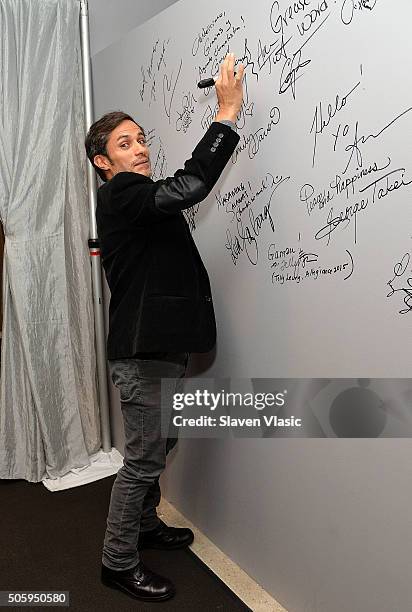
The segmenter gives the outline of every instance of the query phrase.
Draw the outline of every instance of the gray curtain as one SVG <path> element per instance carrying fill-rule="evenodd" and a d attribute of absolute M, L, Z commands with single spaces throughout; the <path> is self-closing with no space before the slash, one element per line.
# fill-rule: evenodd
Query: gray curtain
<path fill-rule="evenodd" d="M 65 475 L 70 469 L 89 465 L 89 455 L 101 448 L 96 386 L 94 337 L 90 266 L 87 247 L 88 223 L 85 159 L 78 0 L 0 0 L 0 215 L 5 235 L 4 272 L 4 312 L 0 391 L 0 478 L 22 478 L 33 482 Z"/>

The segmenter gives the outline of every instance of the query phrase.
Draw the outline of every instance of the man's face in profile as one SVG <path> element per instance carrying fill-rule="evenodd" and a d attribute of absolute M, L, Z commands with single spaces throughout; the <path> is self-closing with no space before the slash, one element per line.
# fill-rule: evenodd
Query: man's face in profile
<path fill-rule="evenodd" d="M 143 129 L 131 120 L 123 120 L 111 133 L 106 146 L 107 156 L 101 155 L 95 156 L 95 163 L 105 171 L 108 181 L 115 175 L 120 172 L 132 172 L 141 174 L 150 178 L 151 172 L 151 168 L 149 151 Z"/>

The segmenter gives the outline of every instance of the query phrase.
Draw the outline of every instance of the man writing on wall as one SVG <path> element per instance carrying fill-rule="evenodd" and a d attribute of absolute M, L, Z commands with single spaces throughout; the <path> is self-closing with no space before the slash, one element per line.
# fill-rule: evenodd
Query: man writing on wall
<path fill-rule="evenodd" d="M 181 211 L 206 198 L 218 179 L 239 141 L 234 122 L 242 104 L 244 67 L 240 64 L 234 74 L 235 55 L 229 53 L 220 67 L 220 73 L 215 85 L 219 109 L 214 121 L 182 168 L 172 177 L 157 181 L 152 181 L 149 152 L 143 129 L 127 114 L 119 112 L 109 113 L 91 126 L 86 138 L 86 154 L 105 184 L 99 188 L 96 216 L 104 268 L 111 293 L 109 313 L 108 358 L 113 382 L 119 388 L 125 433 L 124 465 L 118 472 L 112 491 L 102 558 L 102 582 L 108 586 L 119 589 L 136 598 L 149 601 L 167 600 L 176 590 L 170 580 L 154 573 L 141 563 L 138 551 L 142 548 L 175 549 L 190 545 L 193 540 L 192 530 L 169 527 L 157 518 L 156 507 L 160 500 L 159 477 L 165 466 L 166 456 L 177 440 L 161 437 L 161 379 L 166 377 L 178 380 L 184 376 L 189 352 L 208 352 L 215 345 L 216 331 L 209 279 L 184 217 Z"/>

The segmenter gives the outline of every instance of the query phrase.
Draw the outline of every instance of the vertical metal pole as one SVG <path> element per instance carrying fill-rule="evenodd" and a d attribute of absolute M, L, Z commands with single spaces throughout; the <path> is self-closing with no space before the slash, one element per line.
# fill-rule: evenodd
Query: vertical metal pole
<path fill-rule="evenodd" d="M 102 291 L 102 276 L 100 252 L 95 215 L 97 198 L 96 179 L 95 171 L 91 164 L 87 163 L 90 229 L 89 249 L 91 260 L 94 306 L 96 354 L 100 411 L 102 446 L 104 452 L 111 452 L 111 444 L 108 389 L 107 380 L 106 341 L 104 319 L 104 307 Z M 88 5 L 87 0 L 80 0 L 80 25 L 83 73 L 83 82 L 85 117 L 85 134 L 93 122 L 93 111 L 90 53 L 88 13 Z"/>

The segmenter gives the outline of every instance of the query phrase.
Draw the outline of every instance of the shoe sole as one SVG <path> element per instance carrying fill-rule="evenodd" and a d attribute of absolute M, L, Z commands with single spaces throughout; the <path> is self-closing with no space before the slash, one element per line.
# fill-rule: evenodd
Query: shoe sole
<path fill-rule="evenodd" d="M 105 580 L 106 579 L 101 578 L 102 584 L 110 588 L 122 591 L 131 597 L 138 600 L 150 602 L 164 601 L 172 598 L 177 592 L 174 590 L 162 596 L 152 597 L 139 596 L 129 590 L 123 586 L 117 583 Z"/>
<path fill-rule="evenodd" d="M 148 544 L 147 545 L 144 543 L 138 544 L 138 550 L 149 549 L 168 551 L 169 550 L 176 550 L 185 548 L 189 546 L 193 543 L 194 539 L 193 537 L 191 540 L 186 543 L 166 547 L 159 545 L 152 544 L 154 545 Z"/>

